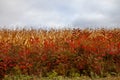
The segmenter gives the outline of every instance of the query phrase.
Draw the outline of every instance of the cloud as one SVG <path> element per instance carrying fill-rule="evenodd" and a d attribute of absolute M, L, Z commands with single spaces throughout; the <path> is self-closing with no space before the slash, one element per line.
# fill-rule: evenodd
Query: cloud
<path fill-rule="evenodd" d="M 87 4 L 88 0 L 86 0 L 82 3 L 87 5 L 82 5 L 82 9 L 78 10 L 77 16 L 78 14 L 79 16 L 78 15 L 74 21 L 73 20 L 73 25 L 78 26 L 96 26 L 94 25 L 101 26 L 99 25 L 106 26 L 111 26 L 119 24 L 120 14 L 119 16 L 120 10 L 118 10 L 120 6 L 119 5 L 117 1 L 119 0 L 114 1 L 116 0 L 103 0 L 99 1 L 95 0 L 92 0 L 88 3 Z M 76 6 L 79 7 L 79 6 L 80 5 Z M 83 9 L 84 7 L 84 11 Z"/>
<path fill-rule="evenodd" d="M 7 25 L 12 24 L 16 24 L 20 22 L 19 20 L 22 18 L 27 8 L 28 7 L 24 4 L 26 3 L 24 3 L 19 0 L 0 0 L 0 24 Z"/>
<path fill-rule="evenodd" d="M 22 25 L 29 25 L 27 26 L 36 25 L 45 25 L 52 26 L 65 25 L 82 26 L 93 26 L 98 25 L 109 26 L 115 24 L 119 24 L 120 18 L 120 10 L 119 5 L 120 1 L 118 0 L 99 0 L 101 1 L 95 0 L 50 0 L 52 1 L 48 0 L 0 0 L 0 25 L 12 25 L 10 24 L 17 25 L 15 24 Z"/>

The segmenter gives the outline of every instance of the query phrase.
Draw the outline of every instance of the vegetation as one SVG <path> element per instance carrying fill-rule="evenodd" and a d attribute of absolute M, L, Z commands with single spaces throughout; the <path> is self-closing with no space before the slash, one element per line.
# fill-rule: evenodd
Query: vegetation
<path fill-rule="evenodd" d="M 106 29 L 101 29 L 93 30 L 87 29 L 83 30 L 77 29 L 72 29 L 56 30 L 52 29 L 48 31 L 46 30 L 33 30 L 35 29 L 29 30 L 24 29 L 22 30 L 13 30 L 1 29 L 0 32 L 0 77 L 1 79 L 5 78 L 5 80 L 9 80 L 6 78 L 11 78 L 11 80 L 17 76 L 18 77 L 22 80 L 21 77 L 22 75 L 23 80 L 28 80 L 32 78 L 34 78 L 32 76 L 46 77 L 50 78 L 57 77 L 76 77 L 87 76 L 91 78 L 96 77 L 105 77 L 109 74 L 113 76 L 119 76 L 120 70 L 120 29 L 114 29 L 110 30 Z"/>
<path fill-rule="evenodd" d="M 120 77 L 114 77 L 109 75 L 109 76 L 103 78 L 97 77 L 91 78 L 87 76 L 73 77 L 65 77 L 61 76 L 53 77 L 42 77 L 34 76 L 30 76 L 26 75 L 28 76 L 24 75 L 15 75 L 17 76 L 13 75 L 15 76 L 4 76 L 6 77 L 2 80 L 120 80 Z"/>

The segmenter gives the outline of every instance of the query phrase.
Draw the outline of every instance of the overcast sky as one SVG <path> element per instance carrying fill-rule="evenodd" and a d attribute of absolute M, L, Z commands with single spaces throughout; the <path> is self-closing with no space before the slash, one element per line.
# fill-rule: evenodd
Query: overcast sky
<path fill-rule="evenodd" d="M 99 26 L 110 26 L 119 25 L 120 21 L 120 0 L 0 0 L 0 25 L 7 25 L 5 26 L 12 25 L 20 25 L 35 26 L 46 25 L 51 27 L 52 26 L 65 26 L 72 25 L 76 27 L 79 26 L 79 27 L 92 26 L 92 27 Z"/>

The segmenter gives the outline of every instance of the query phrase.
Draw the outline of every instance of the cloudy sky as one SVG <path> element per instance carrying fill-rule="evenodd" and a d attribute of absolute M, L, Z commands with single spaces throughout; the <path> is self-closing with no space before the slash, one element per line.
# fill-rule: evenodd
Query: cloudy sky
<path fill-rule="evenodd" d="M 71 25 L 76 27 L 80 26 L 78 27 L 93 26 L 91 27 L 100 26 L 112 26 L 116 25 L 118 26 L 120 22 L 120 8 L 119 3 L 120 5 L 120 0 L 0 0 L 0 25 L 3 26 L 18 25 L 35 26 L 46 25 L 51 27 L 52 26 L 56 27 L 61 26 L 61 27 L 66 26 L 71 26 Z"/>

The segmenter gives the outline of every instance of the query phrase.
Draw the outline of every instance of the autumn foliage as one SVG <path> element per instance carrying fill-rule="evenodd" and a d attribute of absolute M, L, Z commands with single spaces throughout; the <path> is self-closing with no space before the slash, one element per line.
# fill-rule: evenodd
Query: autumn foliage
<path fill-rule="evenodd" d="M 22 30 L 13 30 L 1 29 L 0 32 L 0 77 L 2 78 L 6 75 L 23 74 L 32 75 L 36 75 L 47 76 L 47 73 L 54 71 L 60 75 L 66 76 L 70 76 L 73 73 L 78 73 L 81 75 L 86 75 L 90 76 L 91 72 L 96 74 L 99 75 L 105 75 L 107 73 L 113 74 L 112 73 L 118 74 L 120 71 L 120 29 L 114 29 L 110 30 L 104 29 L 93 30 L 87 29 L 82 30 L 78 29 L 74 29 L 54 30 L 52 29 L 48 31 L 46 30 L 33 30 L 35 29 L 29 30 L 24 29 Z"/>

